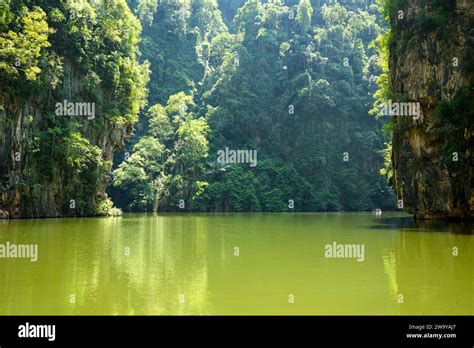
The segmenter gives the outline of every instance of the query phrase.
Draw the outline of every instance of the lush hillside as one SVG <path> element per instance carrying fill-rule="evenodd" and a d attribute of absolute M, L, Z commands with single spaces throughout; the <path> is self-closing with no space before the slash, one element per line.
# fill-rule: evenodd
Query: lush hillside
<path fill-rule="evenodd" d="M 134 138 L 126 153 L 116 160 L 117 168 L 114 172 L 113 201 L 126 210 L 268 211 L 284 211 L 369 210 L 375 207 L 393 208 L 396 200 L 379 171 L 383 165 L 385 142 L 389 141 L 382 133 L 382 121 L 368 115 L 373 103 L 377 77 L 381 73 L 376 51 L 370 44 L 381 32 L 378 7 L 374 4 L 327 4 L 323 1 L 209 1 L 137 1 L 129 2 L 144 26 L 140 49 L 151 64 L 149 108 L 142 116 Z M 243 158 L 232 157 L 232 150 L 239 151 Z M 227 157 L 219 157 L 227 148 Z"/>

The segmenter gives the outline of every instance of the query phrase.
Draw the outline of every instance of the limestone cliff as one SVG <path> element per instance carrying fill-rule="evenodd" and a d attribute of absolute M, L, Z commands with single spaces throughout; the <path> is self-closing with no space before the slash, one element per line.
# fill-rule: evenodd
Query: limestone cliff
<path fill-rule="evenodd" d="M 472 122 L 474 107 L 473 79 L 474 63 L 473 55 L 474 41 L 474 2 L 470 0 L 448 0 L 441 2 L 420 0 L 392 1 L 396 4 L 391 15 L 392 35 L 389 46 L 390 89 L 397 101 L 408 101 L 421 105 L 421 115 L 417 120 L 412 117 L 395 117 L 394 124 L 392 150 L 393 181 L 399 200 L 402 200 L 405 210 L 422 219 L 454 218 L 472 218 L 474 209 L 472 148 L 471 141 L 473 133 Z"/>
<path fill-rule="evenodd" d="M 25 97 L 12 94 L 7 90 L 2 90 L 2 110 L 0 110 L 0 176 L 0 217 L 48 217 L 92 215 L 98 200 L 106 199 L 105 189 L 109 180 L 106 173 L 110 171 L 114 150 L 123 146 L 125 140 L 131 133 L 131 124 L 122 125 L 106 120 L 98 111 L 93 120 L 83 117 L 76 117 L 76 121 L 80 126 L 82 135 L 91 145 L 99 148 L 101 157 L 105 164 L 104 168 L 88 168 L 96 174 L 87 178 L 82 175 L 85 171 L 56 165 L 47 176 L 46 180 L 38 179 L 39 163 L 35 161 L 31 142 L 35 140 L 35 133 L 39 130 L 44 130 L 45 120 L 49 105 L 47 93 L 41 93 Z M 84 77 L 77 73 L 72 64 L 65 64 L 62 87 L 55 95 L 63 95 L 70 101 L 78 100 L 86 83 Z M 91 183 L 95 187 L 95 191 L 87 190 Z M 60 157 L 56 163 L 61 163 L 65 159 Z M 54 153 L 42 154 L 48 156 L 55 156 Z M 85 182 L 91 179 L 95 182 Z"/>
<path fill-rule="evenodd" d="M 105 193 L 110 174 L 114 150 L 123 147 L 125 139 L 130 136 L 139 111 L 146 101 L 146 85 L 148 77 L 148 64 L 139 64 L 138 40 L 141 28 L 139 23 L 123 0 L 107 0 L 96 2 L 30 1 L 18 0 L 14 2 L 7 1 L 1 8 L 0 29 L 0 218 L 83 216 L 108 214 L 113 206 Z"/>

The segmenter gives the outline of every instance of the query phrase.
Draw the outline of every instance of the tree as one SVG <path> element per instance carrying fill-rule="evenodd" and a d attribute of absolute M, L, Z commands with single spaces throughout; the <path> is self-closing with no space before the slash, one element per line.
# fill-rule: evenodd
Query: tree
<path fill-rule="evenodd" d="M 55 31 L 48 26 L 45 12 L 39 7 L 35 7 L 32 11 L 28 11 L 24 16 L 15 19 L 22 30 L 18 32 L 11 30 L 0 34 L 0 71 L 4 77 L 14 79 L 24 76 L 28 80 L 35 80 L 37 76 L 41 71 L 38 65 L 42 50 L 51 46 L 47 37 Z M 7 21 L 7 11 L 2 17 L 3 24 Z M 19 76 L 21 71 L 23 76 Z M 3 7 L 8 5 L 7 2 Z"/>
<path fill-rule="evenodd" d="M 311 4 L 310 0 L 300 0 L 299 4 L 297 8 L 297 12 L 296 21 L 299 25 L 302 34 L 306 34 L 311 26 L 311 22 L 313 13 L 313 8 Z"/>
<path fill-rule="evenodd" d="M 133 147 L 133 153 L 126 161 L 122 162 L 114 172 L 114 185 L 125 193 L 126 198 L 123 203 L 128 210 L 145 210 L 152 211 L 177 209 L 179 200 L 190 201 L 201 189 L 204 183 L 199 180 L 204 170 L 204 162 L 208 152 L 208 142 L 207 138 L 208 126 L 204 118 L 194 119 L 188 108 L 195 106 L 192 97 L 181 92 L 169 97 L 166 107 L 158 104 L 149 108 L 147 115 L 148 119 L 148 130 Z"/>

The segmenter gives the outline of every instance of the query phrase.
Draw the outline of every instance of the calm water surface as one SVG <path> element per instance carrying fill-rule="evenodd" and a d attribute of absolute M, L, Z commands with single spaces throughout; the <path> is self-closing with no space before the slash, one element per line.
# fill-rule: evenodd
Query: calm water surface
<path fill-rule="evenodd" d="M 432 314 L 474 314 L 474 237 L 471 224 L 416 223 L 404 214 L 388 213 L 377 219 L 370 213 L 288 214 L 183 214 L 157 215 L 131 214 L 118 218 L 91 218 L 0 221 L 0 243 L 38 244 L 39 258 L 36 263 L 26 259 L 0 258 L 0 314 L 132 315 L 231 314 L 387 314 L 391 315 Z M 365 244 L 365 258 L 363 262 L 352 259 L 331 259 L 325 257 L 324 246 L 331 243 Z M 453 247 L 458 248 L 459 256 L 453 256 Z M 289 303 L 289 294 L 294 295 L 294 303 Z M 399 294 L 403 295 L 403 303 L 398 303 Z M 235 256 L 237 246 L 240 256 Z"/>

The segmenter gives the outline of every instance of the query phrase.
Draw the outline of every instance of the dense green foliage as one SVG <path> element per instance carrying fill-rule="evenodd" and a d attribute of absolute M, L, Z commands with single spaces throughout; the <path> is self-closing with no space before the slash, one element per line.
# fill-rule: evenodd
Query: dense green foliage
<path fill-rule="evenodd" d="M 133 147 L 133 154 L 114 171 L 114 185 L 123 188 L 129 200 L 129 209 L 141 211 L 146 210 L 159 210 L 162 206 L 179 205 L 179 197 L 189 197 L 200 192 L 203 184 L 198 180 L 203 170 L 203 159 L 207 157 L 208 147 L 208 141 L 206 137 L 208 130 L 208 126 L 204 118 L 195 119 L 187 110 L 189 106 L 195 105 L 192 98 L 181 92 L 170 97 L 165 108 L 159 103 L 150 108 L 147 115 L 149 127 L 147 131 Z"/>
<path fill-rule="evenodd" d="M 377 4 L 328 3 L 308 0 L 249 0 L 233 1 L 201 0 L 135 0 L 19 1 L 3 0 L 0 6 L 0 103 L 7 116 L 0 119 L 3 129 L 11 131 L 19 119 L 23 119 L 23 142 L 10 150 L 19 156 L 18 165 L 10 159 L 1 165 L 1 191 L 17 187 L 25 199 L 40 204 L 51 183 L 60 182 L 62 188 L 55 188 L 64 214 L 115 214 L 106 196 L 97 194 L 106 185 L 111 167 L 111 151 L 119 146 L 117 138 L 129 133 L 135 125 L 135 134 L 125 151 L 116 157 L 110 194 L 122 209 L 138 211 L 165 211 L 182 209 L 200 211 L 304 211 L 369 210 L 375 207 L 389 208 L 393 206 L 393 195 L 379 171 L 385 156 L 383 149 L 388 137 L 382 133 L 383 122 L 368 115 L 376 88 L 375 82 L 387 79 L 379 67 L 379 62 L 386 62 L 386 54 L 378 55 L 371 43 L 382 32 Z M 91 118 L 59 116 L 54 105 L 66 99 L 95 104 L 95 116 Z M 226 149 L 255 152 L 255 163 L 223 163 L 217 154 Z M 9 180 L 11 170 L 19 174 L 19 182 L 13 185 Z M 388 92 L 381 89 L 376 98 L 384 98 Z M 75 205 L 74 211 L 69 208 L 72 198 Z M 149 108 L 140 114 L 147 102 Z"/>
<path fill-rule="evenodd" d="M 368 115 L 376 88 L 375 81 L 381 72 L 376 51 L 370 44 L 381 32 L 378 9 L 375 4 L 325 4 L 319 1 L 269 1 L 251 0 L 238 2 L 207 0 L 154 2 L 137 0 L 129 4 L 141 18 L 144 28 L 141 49 L 145 59 L 150 60 L 152 73 L 148 114 L 142 117 L 130 149 L 131 154 L 115 171 L 113 197 L 122 208 L 136 210 L 169 210 L 188 209 L 202 211 L 283 211 L 368 210 L 378 206 L 384 208 L 393 208 L 393 195 L 379 171 L 383 162 L 386 137 L 381 133 L 382 122 Z M 218 150 L 257 150 L 258 164 L 254 167 L 244 163 L 218 163 Z M 170 109 L 171 99 L 190 97 L 195 103 L 181 103 L 189 108 L 178 118 Z M 183 119 L 187 119 L 187 138 L 183 139 Z M 180 156 L 181 148 L 186 148 L 192 155 Z M 156 130 L 156 123 L 165 130 Z"/>

